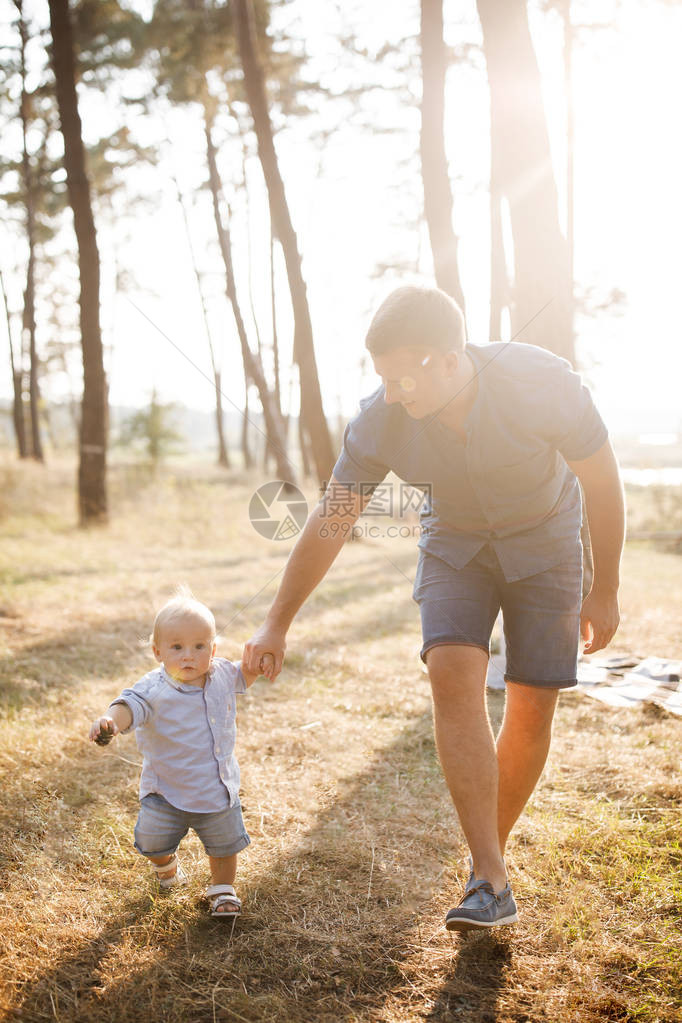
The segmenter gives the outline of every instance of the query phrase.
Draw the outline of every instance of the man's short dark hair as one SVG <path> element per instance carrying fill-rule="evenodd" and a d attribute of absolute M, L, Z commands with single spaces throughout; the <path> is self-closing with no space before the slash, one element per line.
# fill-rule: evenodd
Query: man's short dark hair
<path fill-rule="evenodd" d="M 437 288 L 417 286 L 403 286 L 392 292 L 384 301 L 375 314 L 369 328 L 365 343 L 371 355 L 381 355 L 401 347 L 420 346 L 430 346 L 445 351 L 462 351 L 465 343 L 465 329 L 463 315 L 458 305 L 449 295 Z"/>

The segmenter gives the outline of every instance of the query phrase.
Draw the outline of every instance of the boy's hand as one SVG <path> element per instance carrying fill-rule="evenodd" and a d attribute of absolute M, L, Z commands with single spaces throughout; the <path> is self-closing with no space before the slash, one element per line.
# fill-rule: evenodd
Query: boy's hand
<path fill-rule="evenodd" d="M 260 673 L 266 677 L 272 682 L 274 677 L 275 659 L 271 653 L 266 653 L 261 656 L 259 664 Z"/>
<path fill-rule="evenodd" d="M 107 745 L 120 730 L 115 721 L 111 717 L 103 716 L 92 723 L 89 734 L 89 739 L 102 746 Z"/>

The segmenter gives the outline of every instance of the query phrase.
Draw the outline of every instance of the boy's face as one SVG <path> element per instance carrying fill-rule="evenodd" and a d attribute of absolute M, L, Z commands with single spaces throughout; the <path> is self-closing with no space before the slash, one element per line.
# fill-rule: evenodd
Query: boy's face
<path fill-rule="evenodd" d="M 191 617 L 177 619 L 163 628 L 158 637 L 158 646 L 154 645 L 153 650 L 156 659 L 163 663 L 170 676 L 179 682 L 193 683 L 203 679 L 209 669 L 216 647 L 215 638 L 211 628 L 199 619 Z"/>

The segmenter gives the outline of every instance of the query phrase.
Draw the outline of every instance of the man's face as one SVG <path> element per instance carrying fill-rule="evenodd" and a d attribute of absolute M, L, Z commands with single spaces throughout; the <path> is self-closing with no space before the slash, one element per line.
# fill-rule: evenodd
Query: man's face
<path fill-rule="evenodd" d="M 400 403 L 412 418 L 419 419 L 437 412 L 450 397 L 447 384 L 456 365 L 455 353 L 445 353 L 427 346 L 398 348 L 385 354 L 373 356 L 373 364 L 384 385 L 385 391 L 385 402 L 390 405 Z"/>

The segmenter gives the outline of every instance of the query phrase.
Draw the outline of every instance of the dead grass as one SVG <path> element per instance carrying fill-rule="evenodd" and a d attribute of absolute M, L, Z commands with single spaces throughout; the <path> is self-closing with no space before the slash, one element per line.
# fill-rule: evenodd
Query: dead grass
<path fill-rule="evenodd" d="M 287 670 L 273 687 L 258 682 L 240 704 L 238 750 L 242 767 L 244 808 L 252 843 L 241 859 L 238 882 L 245 909 L 234 930 L 207 917 L 201 895 L 208 873 L 197 839 L 182 843 L 192 882 L 181 894 L 160 898 L 130 842 L 137 804 L 138 753 L 131 736 L 102 751 L 85 741 L 89 718 L 150 665 L 143 642 L 155 605 L 182 579 L 213 607 L 225 632 L 221 653 L 235 658 L 272 598 L 288 547 L 260 540 L 249 525 L 245 508 L 257 480 L 178 467 L 148 486 L 135 468 L 114 470 L 112 526 L 84 533 L 73 527 L 72 466 L 8 468 L 0 533 L 0 679 L 4 712 L 0 723 L 2 970 L 0 1010 L 8 1020 L 193 1023 L 283 1021 L 365 1023 L 429 1021 L 589 1023 L 596 1020 L 672 1023 L 680 1014 L 682 870 L 678 720 L 653 709 L 613 711 L 576 693 L 563 694 L 549 766 L 511 845 L 510 867 L 522 914 L 518 927 L 492 935 L 453 937 L 442 930 L 443 912 L 452 904 L 464 876 L 463 846 L 434 753 L 427 686 L 418 666 L 419 627 L 408 584 L 417 558 L 412 541 L 351 544 L 292 629 Z M 679 557 L 636 547 L 626 554 L 622 628 L 618 648 L 679 657 Z M 492 718 L 501 717 L 501 696 L 490 694 Z"/>

